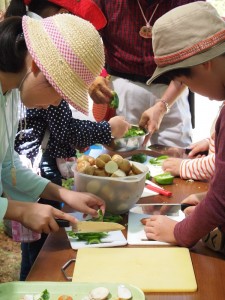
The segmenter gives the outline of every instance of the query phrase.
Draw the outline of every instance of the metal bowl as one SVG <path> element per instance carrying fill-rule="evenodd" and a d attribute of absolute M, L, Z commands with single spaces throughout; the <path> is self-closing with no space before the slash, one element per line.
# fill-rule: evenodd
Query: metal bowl
<path fill-rule="evenodd" d="M 107 149 L 118 152 L 124 152 L 136 150 L 142 147 L 142 145 L 147 134 L 147 131 L 145 135 L 141 135 L 129 137 L 117 138 L 112 138 L 111 142 L 107 147 Z"/>

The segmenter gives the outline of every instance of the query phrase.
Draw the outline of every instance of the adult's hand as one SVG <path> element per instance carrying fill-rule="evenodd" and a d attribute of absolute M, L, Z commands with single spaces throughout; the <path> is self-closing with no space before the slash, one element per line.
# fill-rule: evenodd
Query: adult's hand
<path fill-rule="evenodd" d="M 146 139 L 144 143 L 145 145 L 149 139 L 154 132 L 159 130 L 162 120 L 166 112 L 165 106 L 164 103 L 163 103 L 159 101 L 156 104 L 145 111 L 143 113 L 139 122 L 139 126 L 148 130 L 149 134 L 146 138 Z"/>
<path fill-rule="evenodd" d="M 196 158 L 196 157 L 198 158 L 206 155 L 200 155 L 197 153 L 208 151 L 209 149 L 209 141 L 208 139 L 204 139 L 202 140 L 197 142 L 190 145 L 188 148 L 192 150 L 188 153 L 189 158 Z"/>
<path fill-rule="evenodd" d="M 110 87 L 110 82 L 108 78 L 105 78 L 99 75 L 89 88 L 89 94 L 93 101 L 97 104 L 111 103 L 110 102 L 110 101 L 113 96 L 112 91 Z"/>

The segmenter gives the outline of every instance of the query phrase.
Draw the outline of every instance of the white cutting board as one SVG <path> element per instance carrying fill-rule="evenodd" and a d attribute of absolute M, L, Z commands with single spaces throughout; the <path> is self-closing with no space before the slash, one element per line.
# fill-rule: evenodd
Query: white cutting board
<path fill-rule="evenodd" d="M 123 231 L 110 231 L 109 233 L 108 231 L 108 236 L 106 238 L 102 239 L 102 243 L 96 244 L 88 244 L 84 241 L 78 241 L 77 239 L 73 238 L 68 235 L 68 238 L 70 242 L 72 249 L 77 250 L 77 249 L 86 248 L 93 248 L 110 247 L 123 246 L 127 244 L 127 241 L 122 232 Z M 81 221 L 86 219 L 83 218 L 83 214 L 79 212 L 75 212 L 70 214 L 74 216 L 74 217 Z M 72 230 L 72 227 L 67 227 L 66 230 L 66 232 Z"/>
<path fill-rule="evenodd" d="M 79 249 L 77 254 L 74 272 L 72 281 L 77 283 L 80 282 L 106 282 L 110 283 L 115 282 L 119 282 L 122 284 L 129 284 L 137 286 L 145 292 L 193 292 L 197 290 L 197 286 L 195 276 L 189 251 L 187 248 L 175 247 L 145 247 L 143 248 L 105 248 Z"/>
<path fill-rule="evenodd" d="M 129 245 L 162 245 L 167 246 L 171 244 L 169 244 L 164 242 L 147 240 L 146 235 L 144 231 L 144 227 L 140 221 L 142 218 L 146 218 L 150 216 L 148 214 L 144 214 L 138 213 L 138 206 L 133 207 L 129 212 L 128 219 L 128 225 L 127 240 Z M 183 211 L 179 211 L 179 216 L 174 217 L 170 216 L 170 218 L 177 221 L 181 221 L 184 217 Z"/>

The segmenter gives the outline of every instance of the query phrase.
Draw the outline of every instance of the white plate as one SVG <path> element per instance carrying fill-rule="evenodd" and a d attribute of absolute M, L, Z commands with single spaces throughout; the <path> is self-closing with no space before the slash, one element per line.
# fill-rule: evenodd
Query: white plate
<path fill-rule="evenodd" d="M 110 231 L 109 233 L 108 231 L 108 235 L 106 238 L 102 239 L 102 243 L 96 244 L 88 244 L 84 241 L 78 241 L 77 239 L 73 238 L 71 238 L 68 234 L 68 238 L 70 242 L 72 249 L 76 249 L 75 250 L 82 248 L 93 248 L 110 247 L 123 246 L 127 244 L 127 241 L 122 232 L 123 231 Z M 71 213 L 74 217 L 81 221 L 86 219 L 83 218 L 83 214 L 78 212 Z M 66 232 L 71 230 L 73 228 L 69 227 L 68 227 L 64 229 L 66 229 Z"/>

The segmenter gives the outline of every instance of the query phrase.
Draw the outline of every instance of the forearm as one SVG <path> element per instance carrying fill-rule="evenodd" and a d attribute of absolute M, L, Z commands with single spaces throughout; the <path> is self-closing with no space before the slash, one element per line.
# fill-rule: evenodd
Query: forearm
<path fill-rule="evenodd" d="M 162 99 L 159 99 L 159 102 L 163 109 L 165 110 L 165 105 L 161 100 L 164 100 L 168 105 L 170 107 L 173 105 L 176 100 L 185 89 L 186 87 L 186 85 L 179 83 L 181 82 L 175 81 L 171 81 L 168 87 L 163 94 L 161 98 Z"/>
<path fill-rule="evenodd" d="M 46 186 L 41 195 L 39 196 L 42 198 L 49 200 L 55 200 L 60 202 L 64 202 L 65 204 L 65 201 L 67 193 L 67 189 L 64 188 L 51 182 L 49 182 Z"/>

